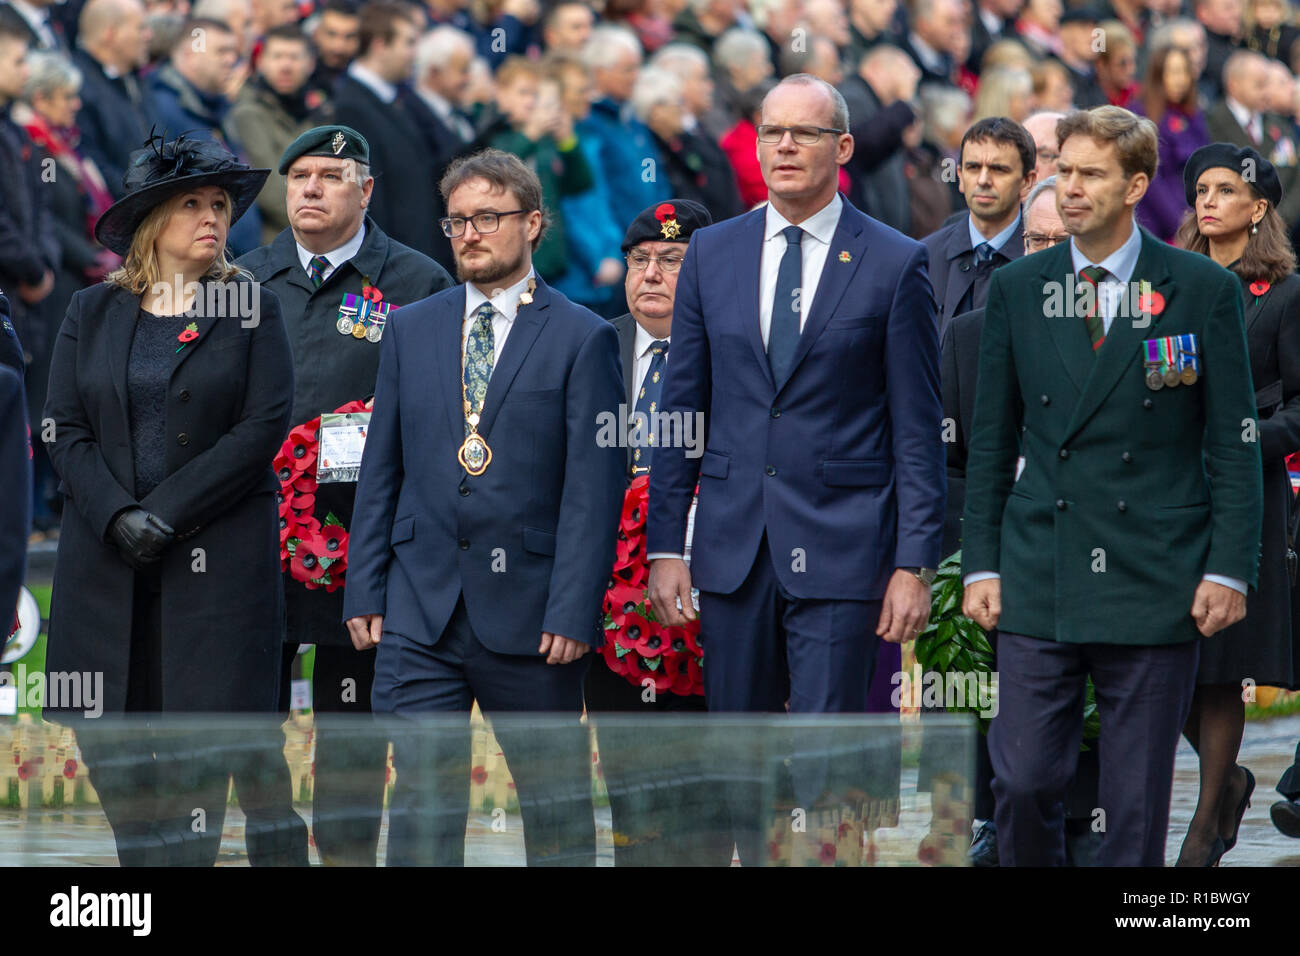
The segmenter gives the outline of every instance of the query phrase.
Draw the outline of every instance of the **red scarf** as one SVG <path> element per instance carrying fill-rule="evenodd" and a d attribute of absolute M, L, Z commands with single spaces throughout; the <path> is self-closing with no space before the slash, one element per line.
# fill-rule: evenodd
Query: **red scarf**
<path fill-rule="evenodd" d="M 74 150 L 78 135 L 76 129 L 59 130 L 50 125 L 44 117 L 32 109 L 22 120 L 22 125 L 34 144 L 42 149 L 64 169 L 73 176 L 85 198 L 87 222 L 87 235 L 93 235 L 94 224 L 113 201 L 101 174 L 93 162 Z"/>

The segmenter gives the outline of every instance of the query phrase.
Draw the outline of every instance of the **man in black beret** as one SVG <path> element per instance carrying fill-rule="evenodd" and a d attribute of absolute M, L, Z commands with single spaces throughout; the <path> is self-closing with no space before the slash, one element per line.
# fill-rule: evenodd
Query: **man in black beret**
<path fill-rule="evenodd" d="M 386 314 L 453 285 L 449 274 L 432 259 L 389 238 L 367 214 L 376 184 L 370 170 L 371 152 L 367 140 L 350 126 L 334 125 L 309 129 L 289 145 L 278 166 L 287 181 L 287 209 L 290 226 L 270 244 L 243 256 L 238 262 L 278 295 L 293 348 L 296 380 L 293 419 L 295 426 L 374 393 Z M 290 666 L 300 644 L 315 644 L 312 705 L 316 722 L 313 833 L 323 863 L 375 865 L 386 767 L 387 740 L 329 725 L 330 715 L 369 715 L 375 653 L 356 651 L 341 621 L 344 591 L 311 590 L 286 573 L 285 683 L 281 706 L 288 707 Z M 319 484 L 314 515 L 322 522 L 331 511 L 346 527 L 351 523 L 356 481 Z"/>
<path fill-rule="evenodd" d="M 616 866 L 691 865 L 729 865 L 732 841 L 725 816 L 712 819 L 708 808 L 718 805 L 716 789 L 708 793 L 706 784 L 684 783 L 700 775 L 683 773 L 680 764 L 670 767 L 677 781 L 669 785 L 667 766 L 650 762 L 643 727 L 630 725 L 635 716 L 662 713 L 701 713 L 705 711 L 703 695 L 681 695 L 614 673 L 603 658 L 594 661 L 586 677 L 584 692 L 588 715 L 618 715 L 603 723 L 595 716 L 600 762 L 610 799 Z M 679 269 L 692 233 L 713 222 L 706 208 L 695 201 L 674 198 L 644 209 L 629 225 L 621 246 L 626 257 L 625 292 L 630 312 L 611 320 L 619 335 L 626 396 L 626 417 L 629 423 L 628 462 L 629 480 L 648 473 L 654 447 L 631 437 L 642 414 L 652 424 L 658 407 L 671 338 L 671 324 Z M 676 747 L 663 735 L 691 734 L 691 728 L 666 727 L 656 733 L 656 752 L 689 753 L 689 740 Z M 640 434 L 653 434 L 648 424 Z"/>

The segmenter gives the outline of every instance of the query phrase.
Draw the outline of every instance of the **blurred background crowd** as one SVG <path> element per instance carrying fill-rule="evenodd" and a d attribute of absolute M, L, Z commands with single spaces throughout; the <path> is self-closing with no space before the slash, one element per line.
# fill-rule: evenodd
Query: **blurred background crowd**
<path fill-rule="evenodd" d="M 956 182 L 956 152 L 966 129 L 981 117 L 1004 116 L 1023 123 L 1038 143 L 1039 178 L 1054 172 L 1056 113 L 1110 103 L 1146 114 L 1159 126 L 1161 169 L 1138 213 L 1141 223 L 1162 239 L 1171 240 L 1185 210 L 1180 171 L 1194 149 L 1213 141 L 1252 145 L 1277 166 L 1286 197 L 1278 210 L 1295 236 L 1300 217 L 1296 143 L 1300 141 L 1300 31 L 1288 0 L 1101 0 L 1067 9 L 1062 0 L 686 0 L 429 0 L 421 4 L 342 0 L 10 0 L 0 3 L 0 276 L 28 362 L 29 408 L 42 409 L 51 347 L 71 295 L 116 267 L 116 258 L 93 241 L 92 223 L 121 192 L 126 156 L 156 132 L 219 139 L 253 166 L 276 168 L 283 149 L 303 130 L 325 122 L 351 125 L 369 139 L 376 185 L 369 215 L 391 237 L 453 267 L 436 183 L 455 157 L 490 145 L 516 153 L 537 170 L 555 223 L 533 258 L 539 274 L 573 299 L 608 317 L 624 313 L 622 233 L 639 211 L 669 196 L 698 200 L 720 221 L 766 200 L 755 149 L 757 108 L 776 78 L 805 71 L 838 86 L 849 106 L 856 155 L 841 173 L 841 189 L 859 209 L 915 238 L 925 237 L 965 207 Z M 235 256 L 266 243 L 287 226 L 284 177 L 272 174 L 256 208 L 232 229 L 229 243 Z M 57 535 L 52 471 L 37 460 L 35 539 Z"/>

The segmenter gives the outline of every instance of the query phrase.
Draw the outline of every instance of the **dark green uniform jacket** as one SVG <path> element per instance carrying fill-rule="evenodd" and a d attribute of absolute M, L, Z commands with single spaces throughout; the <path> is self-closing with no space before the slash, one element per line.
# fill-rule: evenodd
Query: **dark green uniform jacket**
<path fill-rule="evenodd" d="M 981 341 L 978 383 L 968 465 L 963 534 L 963 574 L 994 570 L 1002 575 L 1000 630 L 1064 642 L 1151 645 L 1178 643 L 1200 637 L 1190 613 L 1195 589 L 1206 572 L 1257 584 L 1262 497 L 1260 447 L 1239 280 L 1204 257 L 1169 247 L 1145 232 L 1132 282 L 1148 281 L 1158 304 L 1149 316 L 1118 314 L 1094 357 L 1084 317 L 1071 307 L 1059 312 L 1050 296 L 1074 283 L 1068 242 L 1006 265 L 993 275 Z M 1199 339 L 1201 375 L 1194 384 L 1150 390 L 1146 383 L 1143 341 L 1188 333 Z M 1026 458 L 1022 474 L 1015 480 L 1018 455 Z"/>

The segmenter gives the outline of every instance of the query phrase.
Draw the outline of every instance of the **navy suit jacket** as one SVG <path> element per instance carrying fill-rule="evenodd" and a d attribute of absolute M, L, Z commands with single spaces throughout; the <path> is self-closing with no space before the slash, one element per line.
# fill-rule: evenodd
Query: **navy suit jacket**
<path fill-rule="evenodd" d="M 922 240 L 929 252 L 930 274 L 938 308 L 939 330 L 941 340 L 948 324 L 957 315 L 984 307 L 993 270 L 1023 256 L 1023 214 L 1019 220 L 1013 234 L 985 265 L 978 265 L 971 242 L 968 221 L 969 213 L 964 213 Z"/>
<path fill-rule="evenodd" d="M 707 434 L 703 454 L 667 445 L 656 450 L 650 479 L 647 552 L 682 552 L 693 488 L 700 483 L 692 556 L 693 583 L 702 590 L 729 594 L 743 583 L 766 531 L 780 582 L 796 598 L 870 600 L 882 598 L 890 574 L 899 566 L 936 567 L 940 555 L 945 486 L 935 313 L 924 247 L 845 203 L 786 382 L 773 382 L 759 324 L 759 276 L 766 207 L 693 233 L 675 291 L 672 358 L 667 368 L 662 407 L 668 413 L 702 411 Z"/>
<path fill-rule="evenodd" d="M 373 412 L 357 488 L 344 603 L 344 619 L 372 613 L 385 615 L 384 629 L 432 646 L 439 640 L 463 592 L 471 625 L 482 644 L 498 653 L 536 655 L 543 630 L 599 647 L 603 596 L 613 564 L 618 523 L 626 484 L 624 450 L 615 442 L 598 442 L 603 412 L 616 416 L 624 397 L 618 337 L 612 325 L 538 280 L 532 305 L 521 305 L 490 380 L 479 430 L 494 454 L 483 476 L 470 477 L 456 459 L 464 437 L 461 331 L 466 297 L 463 283 L 400 309 L 390 317 L 382 341 Z"/>

